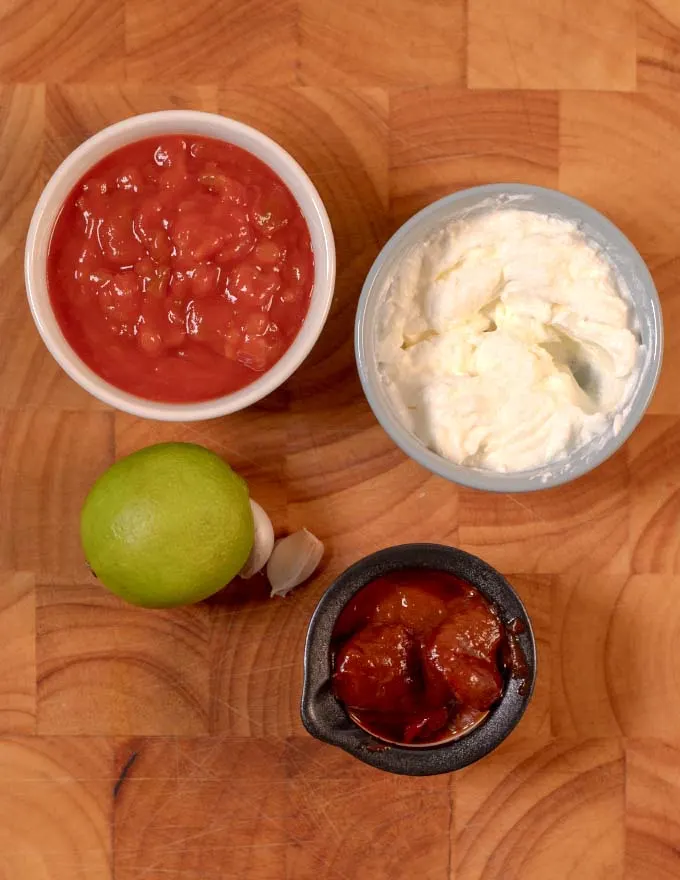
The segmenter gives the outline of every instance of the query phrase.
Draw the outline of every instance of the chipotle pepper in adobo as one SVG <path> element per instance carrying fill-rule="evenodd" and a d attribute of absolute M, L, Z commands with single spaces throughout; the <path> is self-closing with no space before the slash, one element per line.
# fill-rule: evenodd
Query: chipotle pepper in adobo
<path fill-rule="evenodd" d="M 479 724 L 501 697 L 508 665 L 508 634 L 492 605 L 472 585 L 446 572 L 427 570 L 405 570 L 378 577 L 357 593 L 339 616 L 333 635 L 334 664 L 333 689 L 357 724 L 384 740 L 406 744 L 429 744 L 461 735 Z"/>

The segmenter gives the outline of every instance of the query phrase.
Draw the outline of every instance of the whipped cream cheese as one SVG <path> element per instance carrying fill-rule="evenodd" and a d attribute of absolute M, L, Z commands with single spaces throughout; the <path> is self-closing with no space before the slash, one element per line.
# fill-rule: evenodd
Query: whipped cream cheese
<path fill-rule="evenodd" d="M 561 457 L 612 428 L 616 413 L 630 396 L 636 376 L 640 345 L 634 330 L 634 315 L 628 301 L 623 297 L 606 258 L 589 243 L 573 223 L 535 212 L 505 209 L 453 223 L 406 255 L 386 293 L 378 315 L 377 355 L 381 378 L 403 424 L 437 453 L 457 463 L 505 472 L 537 468 Z"/>

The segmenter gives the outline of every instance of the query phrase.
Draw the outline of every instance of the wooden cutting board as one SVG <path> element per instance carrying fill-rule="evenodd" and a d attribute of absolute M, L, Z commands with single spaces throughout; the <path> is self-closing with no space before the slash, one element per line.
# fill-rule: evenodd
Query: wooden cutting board
<path fill-rule="evenodd" d="M 0 879 L 5 880 L 647 880 L 680 878 L 680 419 L 680 65 L 680 4 L 670 0 L 461 0 L 0 0 Z M 101 406 L 62 374 L 38 338 L 26 306 L 22 272 L 23 241 L 34 204 L 47 177 L 72 148 L 104 125 L 136 113 L 175 106 L 221 112 L 256 126 L 282 143 L 310 173 L 328 206 L 337 239 L 339 270 L 333 313 L 312 356 L 284 388 L 247 412 L 201 425 L 145 423 Z M 362 396 L 353 361 L 352 324 L 361 283 L 381 244 L 414 210 L 460 187 L 494 181 L 520 181 L 561 188 L 607 213 L 631 238 L 648 261 L 662 295 L 667 335 L 664 375 L 649 413 L 624 450 L 575 485 L 531 495 L 486 495 L 450 486 L 405 458 L 377 425 Z M 539 642 L 539 681 L 529 713 L 495 755 L 459 774 L 426 780 L 386 776 L 305 735 L 298 716 L 303 642 L 310 613 L 333 576 L 368 551 L 406 540 L 444 541 L 480 555 L 507 574 L 529 607 Z M 107 594 L 89 577 L 78 545 L 77 518 L 87 487 L 113 459 L 145 445 L 168 439 L 197 441 L 215 450 L 243 474 L 281 532 L 308 525 L 327 543 L 324 567 L 313 581 L 285 600 L 268 600 L 263 585 L 232 589 L 198 607 L 162 613 L 132 609 Z"/>

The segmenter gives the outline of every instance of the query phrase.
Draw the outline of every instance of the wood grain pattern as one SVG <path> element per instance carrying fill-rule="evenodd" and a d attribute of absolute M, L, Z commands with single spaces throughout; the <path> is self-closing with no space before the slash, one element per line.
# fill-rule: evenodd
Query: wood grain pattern
<path fill-rule="evenodd" d="M 554 740 L 547 744 L 513 738 L 477 768 L 463 770 L 454 781 L 454 828 L 457 832 L 455 853 L 457 878 L 492 880 L 542 880 L 549 877 L 609 877 L 618 879 L 624 877 L 624 752 L 618 740 Z"/>
<path fill-rule="evenodd" d="M 115 0 L 65 0 L 55 3 L 45 0 L 4 0 L 0 10 L 0 82 L 31 82 L 88 80 L 104 82 L 120 77 L 123 73 L 125 50 L 125 8 Z"/>
<path fill-rule="evenodd" d="M 625 452 L 620 452 L 594 471 L 575 482 L 556 489 L 524 495 L 486 495 L 470 490 L 460 491 L 459 546 L 483 557 L 502 570 L 514 569 L 549 574 L 582 569 L 588 572 L 624 572 L 630 569 L 630 474 Z"/>
<path fill-rule="evenodd" d="M 210 625 L 209 610 L 206 605 L 169 612 L 150 612 L 134 608 L 103 592 L 98 585 L 41 586 L 37 590 L 37 729 L 39 734 L 122 735 L 200 735 L 208 732 L 208 718 Z"/>
<path fill-rule="evenodd" d="M 387 0 L 357 0 L 351 4 L 320 3 L 315 0 L 300 0 L 300 75 L 304 82 L 344 85 L 361 85 L 377 83 L 420 85 L 424 83 L 458 85 L 464 82 L 465 36 L 465 7 L 462 0 L 401 0 L 397 4 Z"/>
<path fill-rule="evenodd" d="M 634 502 L 631 507 L 632 569 L 639 573 L 658 572 L 671 574 L 680 571 L 680 546 L 675 525 L 677 521 L 675 514 L 680 503 L 677 480 L 678 462 L 678 444 L 680 440 L 680 424 L 674 416 L 647 416 L 631 441 L 629 451 L 633 467 Z"/>
<path fill-rule="evenodd" d="M 450 805 L 449 779 L 412 780 L 391 777 L 362 766 L 337 750 L 327 755 L 324 748 L 313 740 L 252 737 L 158 741 L 148 744 L 133 764 L 134 772 L 122 788 L 115 808 L 115 867 L 117 880 L 162 876 L 174 880 L 197 880 L 208 877 L 236 880 L 246 876 L 279 880 L 289 877 L 311 880 L 320 876 L 333 880 L 359 876 L 417 876 L 432 880 L 448 877 Z M 363 798 L 353 796 L 363 790 Z"/>
<path fill-rule="evenodd" d="M 0 575 L 0 666 L 3 672 L 0 688 L 0 734 L 31 734 L 35 732 L 36 712 L 36 669 L 35 594 L 34 575 L 28 572 L 5 572 Z"/>
<path fill-rule="evenodd" d="M 659 88 L 675 88 L 680 80 L 680 10 L 674 0 L 639 0 L 637 10 L 637 75 L 638 89 L 652 91 Z"/>
<path fill-rule="evenodd" d="M 633 880 L 653 876 L 659 880 L 672 880 L 678 876 L 677 863 L 680 846 L 680 825 L 677 819 L 677 806 L 680 795 L 680 750 L 662 741 L 648 739 L 630 742 L 626 759 L 627 773 L 626 799 L 627 809 L 627 877 Z"/>
<path fill-rule="evenodd" d="M 393 95 L 391 102 L 390 163 L 392 190 L 392 213 L 399 224 L 430 202 L 458 189 L 491 181 L 525 182 L 551 187 L 557 186 L 558 160 L 558 99 L 556 93 L 530 93 L 515 91 L 474 92 L 442 87 L 400 91 Z"/>
<path fill-rule="evenodd" d="M 185 82 L 221 82 L 226 79 L 239 83 L 257 82 L 269 86 L 294 82 L 297 56 L 296 24 L 297 20 L 297 6 L 294 0 L 251 0 L 247 3 L 216 4 L 205 0 L 188 4 L 179 0 L 152 0 L 142 3 L 126 4 L 126 30 L 125 78 L 132 81 Z"/>
<path fill-rule="evenodd" d="M 676 598 L 680 582 L 677 577 L 654 574 L 598 578 L 598 590 L 594 592 L 589 575 L 560 578 L 555 593 L 553 620 L 554 655 L 559 658 L 559 666 L 554 672 L 552 714 L 554 730 L 558 735 L 601 737 L 616 735 L 657 738 L 676 744 L 680 742 L 680 715 L 675 701 L 669 702 L 666 696 L 680 669 L 674 647 L 680 620 Z M 588 689 L 582 686 L 588 678 Z"/>
<path fill-rule="evenodd" d="M 535 89 L 575 89 L 625 91 L 636 87 L 636 49 L 635 0 L 572 0 L 568 3 L 550 0 L 469 0 L 468 11 L 469 18 L 468 85 L 472 88 Z"/>
<path fill-rule="evenodd" d="M 61 736 L 56 738 L 40 737 L 4 738 L 0 743 L 0 803 L 2 856 L 0 863 L 4 877 L 49 878 L 53 880 L 111 880 L 111 840 L 113 769 L 114 746 L 108 740 L 91 737 L 75 738 Z"/>
<path fill-rule="evenodd" d="M 0 553 L 8 569 L 31 571 L 58 580 L 84 577 L 87 571 L 80 546 L 78 527 L 80 508 L 93 481 L 112 461 L 112 415 L 108 413 L 87 414 L 47 408 L 0 412 L 0 456 L 4 464 L 0 476 L 0 518 L 4 526 L 0 532 Z"/>
<path fill-rule="evenodd" d="M 672 93 L 666 90 L 633 94 L 564 92 L 560 104 L 560 189 L 585 200 L 614 219 L 645 256 L 657 254 L 674 255 L 676 246 L 675 225 L 679 221 L 675 188 L 679 179 L 680 159 L 676 146 L 680 129 L 680 106 Z"/>
<path fill-rule="evenodd" d="M 680 102 L 680 8 L 675 0 L 264 0 L 207 2 L 108 0 L 0 0 L 0 792 L 0 879 L 7 880 L 663 880 L 680 877 L 680 711 L 678 707 L 680 609 L 680 347 Z M 27 309 L 22 278 L 23 240 L 42 184 L 72 149 L 103 126 L 141 112 L 173 107 L 220 112 L 255 126 L 281 143 L 307 170 L 327 205 L 336 235 L 339 277 L 329 322 L 309 359 L 282 388 L 246 412 L 202 424 L 160 424 L 112 412 L 69 381 L 44 349 Z M 457 188 L 504 180 L 558 187 L 605 211 L 642 250 L 660 290 L 666 325 L 666 362 L 650 411 L 623 451 L 572 485 L 532 495 L 484 495 L 450 485 L 405 459 L 380 428 L 363 398 L 354 363 L 352 332 L 357 299 L 370 264 L 390 234 L 414 211 Z M 409 540 L 443 541 L 477 553 L 505 572 L 530 610 L 537 639 L 539 677 L 532 703 L 520 726 L 491 757 L 449 778 L 413 779 L 386 776 L 307 736 L 299 719 L 303 641 L 313 608 L 335 575 L 366 552 Z M 85 567 L 78 541 L 78 511 L 88 487 L 109 462 L 146 445 L 170 439 L 202 443 L 224 457 L 248 480 L 253 496 L 270 511 L 278 534 L 307 525 L 326 541 L 324 563 L 312 581 L 287 599 L 269 600 L 263 578 L 236 585 L 196 608 L 154 612 L 131 608 L 101 590 Z"/>

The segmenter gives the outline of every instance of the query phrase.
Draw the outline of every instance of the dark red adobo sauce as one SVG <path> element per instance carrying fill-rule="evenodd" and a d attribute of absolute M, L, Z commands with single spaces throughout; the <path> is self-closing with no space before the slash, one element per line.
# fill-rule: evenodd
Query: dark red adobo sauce
<path fill-rule="evenodd" d="M 404 570 L 379 577 L 357 593 L 339 616 L 333 635 L 334 670 L 333 689 L 357 724 L 385 741 L 414 745 L 430 744 L 460 736 L 479 724 L 502 696 L 505 679 L 516 659 L 517 647 L 492 606 L 473 586 L 449 573 L 427 570 Z"/>

